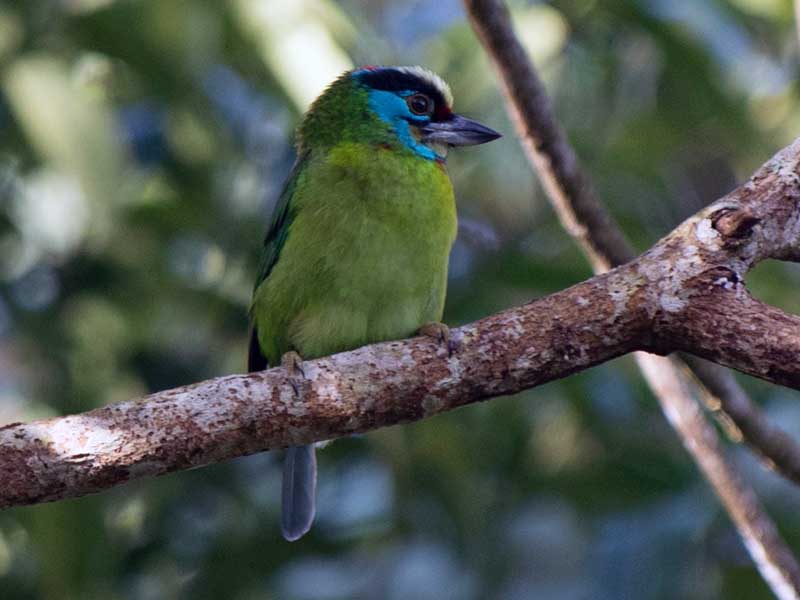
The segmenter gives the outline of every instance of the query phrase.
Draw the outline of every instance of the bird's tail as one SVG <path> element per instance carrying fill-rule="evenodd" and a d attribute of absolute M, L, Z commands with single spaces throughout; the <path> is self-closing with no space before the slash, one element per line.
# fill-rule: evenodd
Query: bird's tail
<path fill-rule="evenodd" d="M 317 472 L 315 446 L 310 445 L 288 448 L 285 454 L 282 487 L 282 509 L 281 526 L 283 537 L 289 541 L 295 541 L 309 531 L 315 515 L 315 503 Z"/>

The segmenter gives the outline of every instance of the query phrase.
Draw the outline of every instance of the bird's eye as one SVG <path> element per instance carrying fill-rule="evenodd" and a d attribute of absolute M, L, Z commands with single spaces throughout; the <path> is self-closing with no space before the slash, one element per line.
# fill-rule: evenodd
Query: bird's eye
<path fill-rule="evenodd" d="M 423 94 L 415 94 L 408 97 L 406 101 L 408 106 L 412 113 L 419 115 L 428 115 L 432 114 L 434 105 L 433 101 L 427 96 Z"/>

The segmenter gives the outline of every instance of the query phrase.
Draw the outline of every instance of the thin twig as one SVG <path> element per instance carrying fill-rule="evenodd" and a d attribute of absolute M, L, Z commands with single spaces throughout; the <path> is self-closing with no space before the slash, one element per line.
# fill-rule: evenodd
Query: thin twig
<path fill-rule="evenodd" d="M 566 230 L 579 242 L 597 273 L 632 259 L 633 254 L 622 232 L 604 208 L 554 116 L 548 96 L 532 64 L 514 32 L 507 7 L 501 0 L 464 0 L 473 27 L 500 75 L 511 115 L 530 161 L 539 174 L 546 192 Z M 715 432 L 698 411 L 676 368 L 667 371 L 663 361 L 651 359 L 638 355 L 638 361 L 647 380 L 679 434 L 723 502 L 737 527 L 761 573 L 780 598 L 795 598 L 800 592 L 800 568 L 766 514 L 756 502 L 754 492 L 740 481 L 722 454 Z M 712 394 L 718 396 L 719 404 L 738 426 L 750 445 L 769 458 L 781 473 L 798 482 L 796 465 L 800 460 L 800 448 L 794 442 L 783 444 L 789 437 L 783 434 L 773 437 L 760 412 L 749 400 L 730 374 L 715 366 L 703 366 L 694 373 Z M 769 535 L 753 537 L 754 530 L 764 530 L 765 524 L 769 526 Z M 665 385 L 668 374 L 674 377 L 673 385 Z"/>
<path fill-rule="evenodd" d="M 795 24 L 797 34 L 798 38 L 798 41 L 800 41 L 800 0 L 794 0 Z"/>
<path fill-rule="evenodd" d="M 721 369 L 717 365 L 687 354 L 681 354 L 682 360 L 688 364 L 694 374 L 701 378 L 703 390 L 711 392 L 705 402 L 711 411 L 721 411 L 730 418 L 730 424 L 723 419 L 723 426 L 729 425 L 734 430 L 728 433 L 730 438 L 743 440 L 770 465 L 778 461 L 780 473 L 795 482 L 800 484 L 800 450 L 796 441 L 784 431 L 772 425 L 754 405 L 738 384 L 730 387 L 731 378 L 718 379 L 714 377 Z M 718 402 L 721 397 L 727 398 L 724 409 Z"/>
<path fill-rule="evenodd" d="M 685 446 L 715 490 L 736 527 L 757 568 L 777 597 L 783 600 L 797 598 L 800 587 L 800 569 L 793 555 L 759 501 L 753 489 L 743 481 L 725 458 L 716 432 L 710 426 L 681 373 L 682 364 L 674 358 L 662 357 L 645 353 L 636 353 L 636 360 L 659 401 L 665 414 L 674 428 L 679 432 Z"/>
<path fill-rule="evenodd" d="M 539 174 L 548 196 L 565 228 L 580 244 L 597 274 L 634 259 L 634 254 L 622 231 L 597 197 L 589 178 L 555 118 L 549 99 L 535 69 L 513 31 L 504 4 L 498 0 L 485 2 L 467 0 L 466 4 L 473 26 L 500 74 L 510 113 L 528 157 Z M 796 464 L 800 464 L 800 445 L 776 427 L 764 427 L 766 420 L 756 404 L 752 402 L 730 372 L 716 365 L 709 365 L 697 371 L 690 365 L 695 375 L 709 393 L 715 396 L 714 404 L 735 423 L 745 442 L 767 460 L 768 467 L 800 485 Z M 777 433 L 779 439 L 773 440 L 767 438 L 768 433 Z"/>

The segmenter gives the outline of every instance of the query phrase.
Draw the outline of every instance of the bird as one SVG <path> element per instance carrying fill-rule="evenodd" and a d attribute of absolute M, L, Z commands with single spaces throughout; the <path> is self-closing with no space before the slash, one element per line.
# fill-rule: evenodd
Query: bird
<path fill-rule="evenodd" d="M 313 102 L 298 126 L 296 137 L 297 157 L 275 206 L 263 246 L 250 311 L 249 372 L 258 371 L 281 364 L 297 377 L 303 377 L 302 362 L 378 342 L 400 339 L 422 333 L 447 342 L 449 329 L 442 323 L 449 256 L 458 228 L 453 188 L 445 166 L 449 147 L 483 144 L 501 137 L 501 133 L 452 111 L 453 97 L 448 85 L 437 74 L 418 66 L 365 66 L 343 73 Z M 315 514 L 317 468 L 314 444 L 288 448 L 283 462 L 281 531 L 285 540 L 296 541 L 310 530 Z"/>

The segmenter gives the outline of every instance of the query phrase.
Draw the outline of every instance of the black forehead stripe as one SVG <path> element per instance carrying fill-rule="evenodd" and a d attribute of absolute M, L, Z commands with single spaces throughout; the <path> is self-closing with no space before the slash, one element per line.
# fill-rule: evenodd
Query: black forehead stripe
<path fill-rule="evenodd" d="M 439 89 L 427 80 L 411 73 L 389 68 L 366 70 L 357 75 L 359 81 L 372 89 L 396 92 L 401 91 L 413 91 L 425 94 L 432 98 L 438 107 L 447 106 L 445 99 Z"/>

